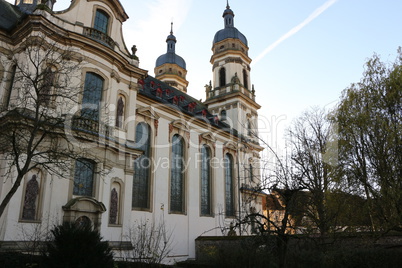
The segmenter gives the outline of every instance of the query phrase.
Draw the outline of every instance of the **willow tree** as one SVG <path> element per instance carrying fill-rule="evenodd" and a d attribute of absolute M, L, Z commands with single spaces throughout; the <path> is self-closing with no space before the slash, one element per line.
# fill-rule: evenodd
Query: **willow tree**
<path fill-rule="evenodd" d="M 339 159 L 345 182 L 366 198 L 369 202 L 373 227 L 381 231 L 396 230 L 402 231 L 402 90 L 402 50 L 398 49 L 398 58 L 392 63 L 383 63 L 379 56 L 375 55 L 367 61 L 361 81 L 353 84 L 344 90 L 341 100 L 332 119 L 339 127 Z"/>

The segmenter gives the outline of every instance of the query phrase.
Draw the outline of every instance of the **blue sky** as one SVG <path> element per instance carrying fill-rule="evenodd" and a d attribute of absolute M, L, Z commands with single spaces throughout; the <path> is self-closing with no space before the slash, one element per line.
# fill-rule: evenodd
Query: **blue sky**
<path fill-rule="evenodd" d="M 249 45 L 249 55 L 253 60 L 250 78 L 257 93 L 256 101 L 263 106 L 259 112 L 261 118 L 260 127 L 261 137 L 274 147 L 282 141 L 283 129 L 302 112 L 312 106 L 333 107 L 339 99 L 341 92 L 353 82 L 358 82 L 362 76 L 364 62 L 375 53 L 380 54 L 383 60 L 394 60 L 398 46 L 402 45 L 401 29 L 402 25 L 402 1 L 397 0 L 234 0 L 229 0 L 230 7 L 235 12 L 235 26 L 247 37 Z M 154 75 L 153 70 L 156 58 L 166 52 L 166 38 L 170 30 L 170 21 L 174 21 L 174 33 L 178 41 L 176 45 L 176 53 L 183 57 L 187 64 L 189 85 L 188 93 L 198 99 L 205 99 L 204 85 L 213 77 L 210 62 L 212 42 L 215 33 L 223 27 L 222 14 L 226 6 L 226 0 L 150 0 L 144 1 L 120 0 L 130 18 L 123 26 L 126 44 L 129 49 L 133 44 L 137 45 L 141 68 L 148 70 L 150 75 Z M 54 10 L 62 10 L 69 6 L 70 0 L 57 0 Z"/>

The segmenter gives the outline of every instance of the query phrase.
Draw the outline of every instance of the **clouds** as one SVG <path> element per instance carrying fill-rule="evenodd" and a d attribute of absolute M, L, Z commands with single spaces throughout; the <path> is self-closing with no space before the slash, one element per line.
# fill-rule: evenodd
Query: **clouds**
<path fill-rule="evenodd" d="M 339 0 L 329 0 L 326 2 L 321 6 L 312 12 L 306 19 L 286 33 L 280 37 L 280 38 L 270 45 L 261 53 L 255 58 L 252 64 L 254 65 L 255 64 L 260 60 L 265 57 L 265 55 L 271 51 L 281 43 L 292 36 L 298 32 L 306 26 L 325 11 L 338 1 Z"/>

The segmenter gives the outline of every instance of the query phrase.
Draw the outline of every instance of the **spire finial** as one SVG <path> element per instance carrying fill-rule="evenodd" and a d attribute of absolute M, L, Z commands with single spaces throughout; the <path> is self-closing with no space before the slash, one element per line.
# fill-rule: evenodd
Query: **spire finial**
<path fill-rule="evenodd" d="M 230 8 L 229 4 L 229 0 L 227 0 L 227 4 L 226 8 L 229 9 Z"/>
<path fill-rule="evenodd" d="M 170 34 L 173 35 L 173 20 L 171 23 L 171 29 Z"/>

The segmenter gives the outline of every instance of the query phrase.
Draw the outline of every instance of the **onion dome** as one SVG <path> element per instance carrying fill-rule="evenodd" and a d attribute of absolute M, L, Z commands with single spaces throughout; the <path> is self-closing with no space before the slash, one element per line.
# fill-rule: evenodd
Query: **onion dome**
<path fill-rule="evenodd" d="M 167 53 L 162 55 L 157 58 L 155 66 L 156 67 L 160 66 L 167 63 L 176 64 L 181 67 L 181 68 L 186 69 L 186 64 L 183 58 L 176 54 L 175 51 L 175 45 L 177 41 L 176 37 L 173 34 L 173 22 L 171 25 L 171 30 L 170 34 L 167 38 L 166 40 L 167 44 Z"/>
<path fill-rule="evenodd" d="M 224 29 L 221 30 L 216 33 L 214 38 L 213 43 L 214 44 L 223 40 L 230 38 L 238 39 L 243 42 L 248 47 L 248 43 L 246 38 L 238 29 L 234 27 L 234 13 L 230 8 L 228 1 L 227 4 L 226 11 L 225 9 L 223 14 L 224 22 Z"/>

